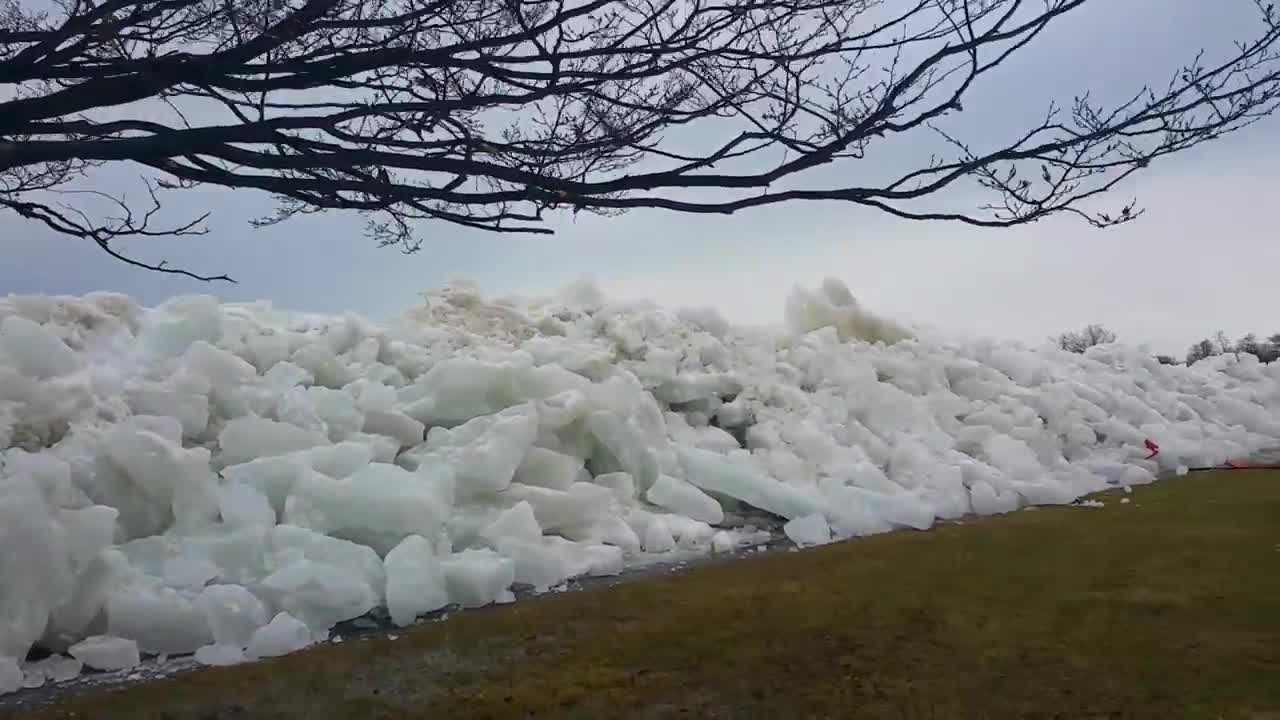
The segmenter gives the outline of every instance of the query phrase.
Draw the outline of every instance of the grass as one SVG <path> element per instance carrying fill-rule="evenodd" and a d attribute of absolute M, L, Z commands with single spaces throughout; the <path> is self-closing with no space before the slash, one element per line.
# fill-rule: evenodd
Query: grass
<path fill-rule="evenodd" d="M 1201 473 L 1136 489 L 1124 505 L 1119 494 L 1106 495 L 1104 508 L 1052 508 L 940 527 L 932 531 L 894 533 L 797 553 L 776 553 L 584 592 L 550 596 L 415 627 L 393 642 L 381 639 L 325 646 L 269 662 L 189 673 L 164 681 L 71 698 L 28 713 L 35 718 L 210 720 L 241 718 L 376 720 L 383 718 L 779 718 L 1280 718 L 1280 472 Z"/>

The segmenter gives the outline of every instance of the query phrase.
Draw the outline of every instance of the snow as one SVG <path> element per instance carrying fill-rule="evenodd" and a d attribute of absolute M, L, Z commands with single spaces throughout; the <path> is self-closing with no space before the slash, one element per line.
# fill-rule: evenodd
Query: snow
<path fill-rule="evenodd" d="M 521 587 L 540 592 L 562 588 L 567 580 L 704 554 L 737 552 L 781 537 L 802 546 L 1049 504 L 1069 504 L 1096 490 L 1154 482 L 1158 477 L 1243 458 L 1280 445 L 1280 367 L 1246 355 L 1212 357 L 1189 367 L 1161 365 L 1143 348 L 1101 345 L 1082 355 L 994 340 L 925 336 L 868 310 L 837 280 L 796 289 L 779 329 L 734 327 L 709 308 L 666 310 L 650 303 L 615 304 L 587 282 L 547 299 L 490 299 L 461 281 L 427 294 L 423 304 L 382 325 L 353 315 L 325 316 L 187 295 L 149 309 L 117 294 L 0 298 L 0 575 L 0 687 L 61 680 L 82 664 L 96 671 L 132 667 L 146 654 L 194 655 L 199 663 L 220 665 L 291 652 L 325 638 L 334 625 L 383 607 L 401 627 L 442 609 L 511 602 Z M 62 664 L 22 664 L 36 645 Z M 1161 450 L 1146 460 L 1148 438 Z"/>

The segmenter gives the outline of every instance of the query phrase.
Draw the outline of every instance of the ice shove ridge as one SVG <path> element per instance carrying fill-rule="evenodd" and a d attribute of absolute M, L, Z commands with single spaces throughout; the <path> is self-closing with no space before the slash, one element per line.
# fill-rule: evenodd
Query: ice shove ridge
<path fill-rule="evenodd" d="M 1163 366 L 1141 349 L 1109 344 L 1080 355 L 981 339 L 925 338 L 863 309 L 840 282 L 796 289 L 785 307 L 785 329 L 736 328 L 705 307 L 670 311 L 648 303 L 613 303 L 583 282 L 550 299 L 493 301 L 465 282 L 451 283 L 393 322 L 283 312 L 267 304 L 222 304 L 208 296 L 185 296 L 148 309 L 119 294 L 0 299 L 0 617 L 0 691 L 75 674 L 82 663 L 99 670 L 130 666 L 143 654 L 192 654 L 209 665 L 287 653 L 323 638 L 332 626 L 383 606 L 398 625 L 443 607 L 510 602 L 513 587 L 552 588 L 572 577 L 607 574 L 674 554 L 727 552 L 768 539 L 747 521 L 754 513 L 779 517 L 793 543 L 812 544 L 1041 504 L 1063 504 L 1106 487 L 1144 483 L 1183 465 L 1214 464 L 1280 445 L 1280 364 L 1261 365 L 1252 355 L 1211 357 L 1191 367 Z M 43 665 L 24 663 L 33 645 L 57 654 Z M 1162 447 L 1156 460 L 1144 460 L 1147 437 Z"/>

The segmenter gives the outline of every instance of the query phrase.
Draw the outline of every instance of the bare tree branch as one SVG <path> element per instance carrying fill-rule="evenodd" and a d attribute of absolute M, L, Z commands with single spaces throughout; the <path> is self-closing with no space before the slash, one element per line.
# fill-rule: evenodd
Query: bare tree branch
<path fill-rule="evenodd" d="M 1112 107 L 1082 96 L 1048 110 L 1041 122 L 983 150 L 942 127 L 972 89 L 1086 0 L 55 0 L 48 12 L 26 9 L 22 0 L 0 0 L 0 113 L 0 205 L 60 232 L 86 239 L 129 264 L 204 280 L 227 279 L 129 259 L 111 244 L 122 237 L 203 233 L 202 220 L 159 229 L 157 193 L 202 185 L 261 189 L 280 199 L 275 212 L 254 222 L 258 227 L 333 208 L 366 214 L 368 234 L 379 244 L 417 250 L 420 220 L 435 220 L 498 232 L 547 233 L 546 214 L 561 209 L 614 215 L 639 206 L 694 213 L 723 213 L 796 200 L 840 200 L 906 218 L 1006 228 L 1066 212 L 1100 228 L 1132 221 L 1143 213 L 1132 200 L 1107 213 L 1085 207 L 1155 160 L 1248 126 L 1273 112 L 1280 101 L 1280 22 L 1271 6 L 1257 0 L 1257 33 L 1216 64 L 1196 54 L 1161 87 L 1145 87 Z M 936 139 L 945 154 L 882 183 L 805 185 L 821 167 L 858 161 L 876 141 L 910 133 Z M 137 163 L 155 173 L 144 212 L 114 197 L 115 216 L 95 221 L 65 190 L 106 163 Z M 976 188 L 987 198 L 969 212 L 931 207 L 946 190 Z"/>

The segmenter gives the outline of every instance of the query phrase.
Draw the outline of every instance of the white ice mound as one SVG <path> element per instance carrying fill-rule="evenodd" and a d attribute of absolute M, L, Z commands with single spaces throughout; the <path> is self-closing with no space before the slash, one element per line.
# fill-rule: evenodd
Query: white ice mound
<path fill-rule="evenodd" d="M 759 526 L 803 546 L 902 528 L 927 529 L 939 518 L 1008 512 L 1032 504 L 1066 503 L 1099 488 L 1151 482 L 1160 474 L 1245 456 L 1280 444 L 1280 364 L 1261 365 L 1251 355 L 1215 357 L 1190 367 L 1164 366 L 1141 351 L 1112 344 L 1081 355 L 989 341 L 928 342 L 862 308 L 844 285 L 830 279 L 817 290 L 797 289 L 786 305 L 787 331 L 736 329 L 712 310 L 614 304 L 582 282 L 554 300 L 489 302 L 471 285 L 451 284 L 395 322 L 285 313 L 265 304 L 222 304 L 208 296 L 183 297 L 146 309 L 121 296 L 9 297 L 0 306 L 0 689 L 36 644 L 102 671 L 134 665 L 142 654 L 195 653 L 201 663 L 220 665 L 290 652 L 320 640 L 335 625 L 383 606 L 399 626 L 446 607 L 509 602 L 520 587 L 546 591 L 576 577 L 606 574 L 675 554 L 726 552 L 766 539 Z M 1158 442 L 1162 453 L 1146 461 L 1145 438 Z"/>

